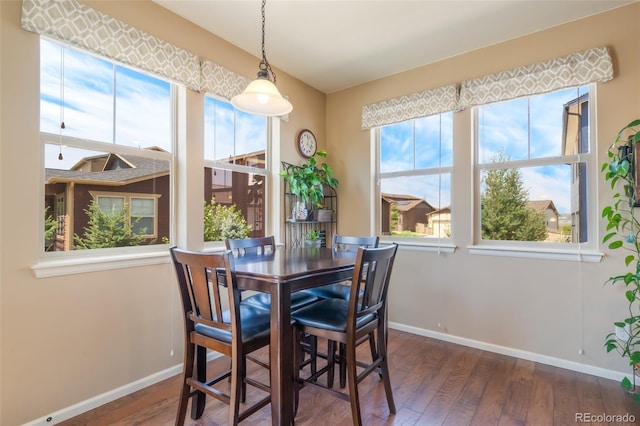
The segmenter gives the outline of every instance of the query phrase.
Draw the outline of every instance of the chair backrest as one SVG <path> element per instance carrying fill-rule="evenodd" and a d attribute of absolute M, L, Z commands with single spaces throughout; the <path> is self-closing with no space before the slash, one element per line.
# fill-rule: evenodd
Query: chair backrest
<path fill-rule="evenodd" d="M 359 247 L 352 281 L 348 312 L 348 326 L 354 327 L 359 318 L 372 314 L 382 320 L 386 314 L 386 306 L 388 287 L 398 245 L 394 243 L 388 246 L 369 248 Z"/>
<path fill-rule="evenodd" d="M 355 252 L 361 247 L 369 248 L 374 247 L 378 247 L 379 237 L 377 236 L 353 236 L 337 235 L 337 234 L 333 236 L 332 243 L 332 249 L 335 251 L 348 251 Z"/>
<path fill-rule="evenodd" d="M 264 254 L 268 252 L 273 252 L 276 248 L 274 236 L 269 236 L 265 237 L 261 237 L 237 239 L 225 239 L 226 248 L 233 251 L 235 255 L 256 254 Z"/>
<path fill-rule="evenodd" d="M 187 338 L 197 324 L 203 324 L 210 327 L 239 336 L 241 332 L 240 325 L 240 318 L 236 313 L 239 308 L 240 298 L 234 270 L 234 260 L 230 250 L 222 252 L 194 252 L 171 247 L 170 250 L 177 275 L 185 318 L 185 329 Z M 229 318 L 223 318 L 223 312 L 225 308 L 221 301 L 224 296 L 229 297 Z M 226 287 L 218 285 L 217 275 L 225 274 Z"/>

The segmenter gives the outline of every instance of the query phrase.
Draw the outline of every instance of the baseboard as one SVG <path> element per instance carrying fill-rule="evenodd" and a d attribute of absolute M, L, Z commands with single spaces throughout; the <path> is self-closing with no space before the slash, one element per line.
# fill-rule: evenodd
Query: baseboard
<path fill-rule="evenodd" d="M 595 376 L 619 381 L 623 379 L 626 373 L 601 368 L 516 349 L 452 335 L 392 322 L 389 322 L 389 328 L 479 349 L 566 369 Z M 54 425 L 105 404 L 171 377 L 182 372 L 182 363 L 121 387 L 105 393 L 24 424 L 23 426 L 43 426 Z M 208 360 L 212 360 L 222 355 L 214 352 L 208 352 Z"/>
<path fill-rule="evenodd" d="M 125 396 L 174 376 L 182 372 L 182 363 L 179 364 L 136 381 L 89 399 L 24 424 L 23 426 L 45 426 L 54 425 L 86 412 Z M 207 356 L 208 362 L 223 355 L 209 351 Z"/>
<path fill-rule="evenodd" d="M 620 372 L 606 369 L 539 354 L 471 339 L 461 337 L 448 334 L 397 323 L 389 322 L 389 328 L 393 329 L 449 342 L 518 358 L 578 372 L 592 375 L 617 381 L 621 381 L 627 374 Z"/>

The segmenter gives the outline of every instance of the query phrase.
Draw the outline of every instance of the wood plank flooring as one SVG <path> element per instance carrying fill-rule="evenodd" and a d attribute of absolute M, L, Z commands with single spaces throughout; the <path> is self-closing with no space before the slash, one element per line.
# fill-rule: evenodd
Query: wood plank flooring
<path fill-rule="evenodd" d="M 453 425 L 573 425 L 581 423 L 575 413 L 589 413 L 593 416 L 606 414 L 612 416 L 629 414 L 635 416 L 636 422 L 593 422 L 589 424 L 640 424 L 640 405 L 636 404 L 617 382 L 546 365 L 514 358 L 390 329 L 389 347 L 391 376 L 397 413 L 390 416 L 382 384 L 377 375 L 371 375 L 360 384 L 361 407 L 364 425 Z M 174 424 L 181 377 L 176 376 L 59 424 L 64 426 L 87 425 L 146 425 L 161 426 Z M 299 410 L 296 419 L 296 425 L 312 425 L 339 426 L 352 424 L 349 404 L 312 387 L 301 389 Z M 204 416 L 196 422 L 188 417 L 184 424 L 194 426 L 227 424 L 227 406 L 209 397 Z M 267 406 L 244 421 L 243 425 L 270 425 L 270 407 Z M 249 370 L 252 376 L 268 381 L 267 372 L 256 367 Z M 223 358 L 211 362 L 209 368 L 222 369 L 227 367 L 228 361 Z M 359 354 L 367 355 L 368 346 L 364 345 Z M 248 398 L 260 396 L 250 394 Z"/>

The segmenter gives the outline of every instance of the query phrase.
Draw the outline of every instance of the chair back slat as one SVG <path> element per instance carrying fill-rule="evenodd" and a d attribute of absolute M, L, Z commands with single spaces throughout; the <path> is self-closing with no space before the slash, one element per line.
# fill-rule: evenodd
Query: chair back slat
<path fill-rule="evenodd" d="M 349 299 L 348 326 L 354 328 L 358 318 L 370 314 L 375 314 L 380 318 L 384 316 L 386 308 L 387 293 L 394 261 L 397 250 L 397 243 L 385 247 L 375 248 L 359 248 L 352 280 L 351 294 Z M 362 290 L 362 297 L 358 298 L 358 293 Z"/>
<path fill-rule="evenodd" d="M 241 327 L 235 312 L 234 294 L 238 293 L 231 251 L 227 251 L 220 253 L 212 253 L 192 252 L 171 247 L 171 251 L 177 275 L 183 307 L 187 322 L 199 323 L 219 329 L 236 333 Z M 229 308 L 231 312 L 230 318 L 235 321 L 228 323 L 224 322 L 223 314 L 224 308 L 222 301 L 223 296 L 227 296 Z M 224 270 L 227 287 L 219 286 L 217 278 L 217 274 Z M 193 324 L 186 326 L 187 331 L 193 330 Z"/>
<path fill-rule="evenodd" d="M 268 236 L 266 237 L 245 238 L 239 239 L 226 239 L 225 242 L 226 248 L 233 251 L 235 255 L 256 254 L 264 254 L 275 251 L 276 248 L 274 236 Z"/>
<path fill-rule="evenodd" d="M 372 247 L 378 247 L 379 237 L 377 236 L 353 236 L 337 235 L 337 234 L 333 236 L 332 243 L 332 249 L 335 251 L 346 251 L 355 252 L 361 247 L 369 248 Z"/>

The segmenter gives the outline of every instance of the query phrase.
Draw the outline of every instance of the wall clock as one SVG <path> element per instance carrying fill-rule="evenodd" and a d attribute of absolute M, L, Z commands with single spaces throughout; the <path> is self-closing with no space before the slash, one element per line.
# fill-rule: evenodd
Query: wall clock
<path fill-rule="evenodd" d="M 298 133 L 297 140 L 297 145 L 301 155 L 306 158 L 309 158 L 316 154 L 317 146 L 317 142 L 315 136 L 311 131 L 307 129 L 303 129 Z"/>

